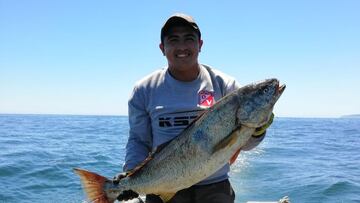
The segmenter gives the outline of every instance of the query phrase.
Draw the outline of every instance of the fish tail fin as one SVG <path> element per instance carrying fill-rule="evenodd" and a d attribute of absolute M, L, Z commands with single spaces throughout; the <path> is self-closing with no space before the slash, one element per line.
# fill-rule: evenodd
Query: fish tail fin
<path fill-rule="evenodd" d="M 81 169 L 75 168 L 74 171 L 80 176 L 83 187 L 89 200 L 93 203 L 111 203 L 115 201 L 113 200 L 109 200 L 103 188 L 108 179 L 100 175 Z"/>

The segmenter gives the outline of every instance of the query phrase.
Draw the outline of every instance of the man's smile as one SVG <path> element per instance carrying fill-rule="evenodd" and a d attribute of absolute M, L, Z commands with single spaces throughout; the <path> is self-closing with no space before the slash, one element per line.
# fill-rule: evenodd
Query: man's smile
<path fill-rule="evenodd" d="M 176 56 L 174 57 L 179 58 L 185 58 L 190 56 L 190 53 L 178 53 L 174 55 Z"/>

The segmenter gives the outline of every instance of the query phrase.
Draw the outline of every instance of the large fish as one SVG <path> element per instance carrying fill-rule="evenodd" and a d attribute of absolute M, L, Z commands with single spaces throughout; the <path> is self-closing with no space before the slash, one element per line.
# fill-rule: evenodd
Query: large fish
<path fill-rule="evenodd" d="M 132 171 L 123 179 L 117 184 L 110 180 L 104 177 L 94 173 L 80 169 L 74 169 L 77 174 L 81 177 L 83 187 L 86 192 L 88 197 L 92 202 L 103 203 L 114 202 L 119 194 L 123 191 L 132 190 L 139 194 L 157 194 L 166 202 L 170 200 L 175 194 L 179 190 L 190 187 L 211 175 L 224 166 L 239 149 L 244 145 L 254 132 L 256 128 L 262 126 L 267 123 L 271 116 L 274 105 L 285 89 L 285 85 L 279 86 L 279 81 L 276 79 L 269 79 L 263 81 L 251 84 L 238 89 L 221 99 L 206 111 L 196 120 L 187 127 L 181 134 L 166 145 L 163 149 L 151 154 L 143 163 Z"/>

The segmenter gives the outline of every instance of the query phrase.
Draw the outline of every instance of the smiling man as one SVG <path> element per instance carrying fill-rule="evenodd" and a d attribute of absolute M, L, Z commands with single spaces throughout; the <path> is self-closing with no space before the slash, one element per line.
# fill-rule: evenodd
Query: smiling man
<path fill-rule="evenodd" d="M 137 82 L 129 101 L 129 122 L 130 128 L 128 141 L 126 148 L 125 164 L 123 168 L 124 172 L 116 177 L 114 181 L 119 181 L 130 170 L 144 161 L 152 150 L 176 137 L 202 112 L 214 104 L 218 100 L 239 87 L 238 83 L 231 77 L 206 65 L 200 64 L 198 58 L 203 43 L 200 30 L 192 17 L 185 14 L 174 14 L 166 21 L 161 30 L 161 42 L 159 46 L 168 63 L 167 67 L 156 71 Z M 169 201 L 173 203 L 233 203 L 235 198 L 234 192 L 228 179 L 230 160 L 228 164 L 224 165 L 221 169 L 209 177 L 189 188 L 180 191 Z M 261 142 L 265 134 L 266 127 L 256 133 L 241 150 L 248 150 L 253 148 Z M 138 196 L 134 191 L 126 191 L 117 198 L 121 200 L 126 200 Z M 146 198 L 147 203 L 163 202 L 157 195 L 149 194 Z M 237 152 L 231 160 L 236 160 Z"/>
<path fill-rule="evenodd" d="M 168 63 L 168 69 L 171 76 L 180 81 L 186 82 L 195 80 L 199 73 L 199 69 L 198 56 L 201 50 L 202 44 L 201 36 L 200 31 L 196 24 L 191 17 L 181 14 L 175 15 L 167 21 L 162 29 L 161 34 L 161 43 L 159 46 L 162 52 L 166 56 Z"/>

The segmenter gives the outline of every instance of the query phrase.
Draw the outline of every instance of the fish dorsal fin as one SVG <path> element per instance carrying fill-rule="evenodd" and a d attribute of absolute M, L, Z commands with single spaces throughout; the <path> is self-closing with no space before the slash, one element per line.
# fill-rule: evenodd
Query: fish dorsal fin
<path fill-rule="evenodd" d="M 186 130 L 190 129 L 195 123 L 196 122 L 202 118 L 203 115 L 204 117 L 204 114 L 210 109 L 203 109 L 205 110 L 201 110 L 199 114 L 183 129 L 182 133 L 186 132 Z"/>
<path fill-rule="evenodd" d="M 209 109 L 210 108 L 206 109 L 205 109 L 199 112 L 199 113 L 193 121 L 192 119 L 192 121 L 188 126 L 192 125 L 194 123 L 202 117 Z"/>
<path fill-rule="evenodd" d="M 162 144 L 161 144 L 155 148 L 152 152 L 150 152 L 147 158 L 134 168 L 133 169 L 128 171 L 127 173 L 127 177 L 129 177 L 135 174 L 141 169 L 151 160 L 155 157 L 154 156 L 164 149 L 172 140 L 166 142 Z M 204 110 L 182 131 L 184 131 L 189 128 L 198 120 L 208 111 L 206 110 Z"/>
<path fill-rule="evenodd" d="M 173 140 L 169 140 L 171 141 L 168 141 L 164 143 L 163 143 L 156 147 L 154 151 L 151 153 L 154 155 L 158 154 L 158 153 L 164 149 L 168 144 L 169 146 L 169 143 Z"/>
<path fill-rule="evenodd" d="M 151 152 L 149 154 L 147 158 L 134 168 L 132 170 L 128 171 L 126 176 L 128 177 L 133 175 L 145 166 L 149 161 L 153 159 L 156 154 L 157 154 L 169 144 L 172 140 L 171 140 L 169 141 L 168 141 L 158 146 Z"/>
<path fill-rule="evenodd" d="M 133 175 L 146 165 L 149 161 L 153 159 L 153 153 L 151 153 L 153 152 L 149 153 L 148 157 L 144 160 L 138 165 L 134 168 L 133 169 L 126 172 L 126 177 L 129 177 Z"/>
<path fill-rule="evenodd" d="M 226 149 L 224 148 L 229 147 L 231 146 L 235 143 L 238 136 L 239 136 L 238 134 L 240 130 L 241 127 L 239 127 L 234 130 L 226 137 L 216 144 L 216 146 L 214 147 L 212 152 L 214 153 L 222 149 Z"/>
<path fill-rule="evenodd" d="M 164 203 L 169 202 L 175 194 L 176 193 L 162 193 L 164 194 L 160 194 L 159 197 L 161 198 Z"/>

